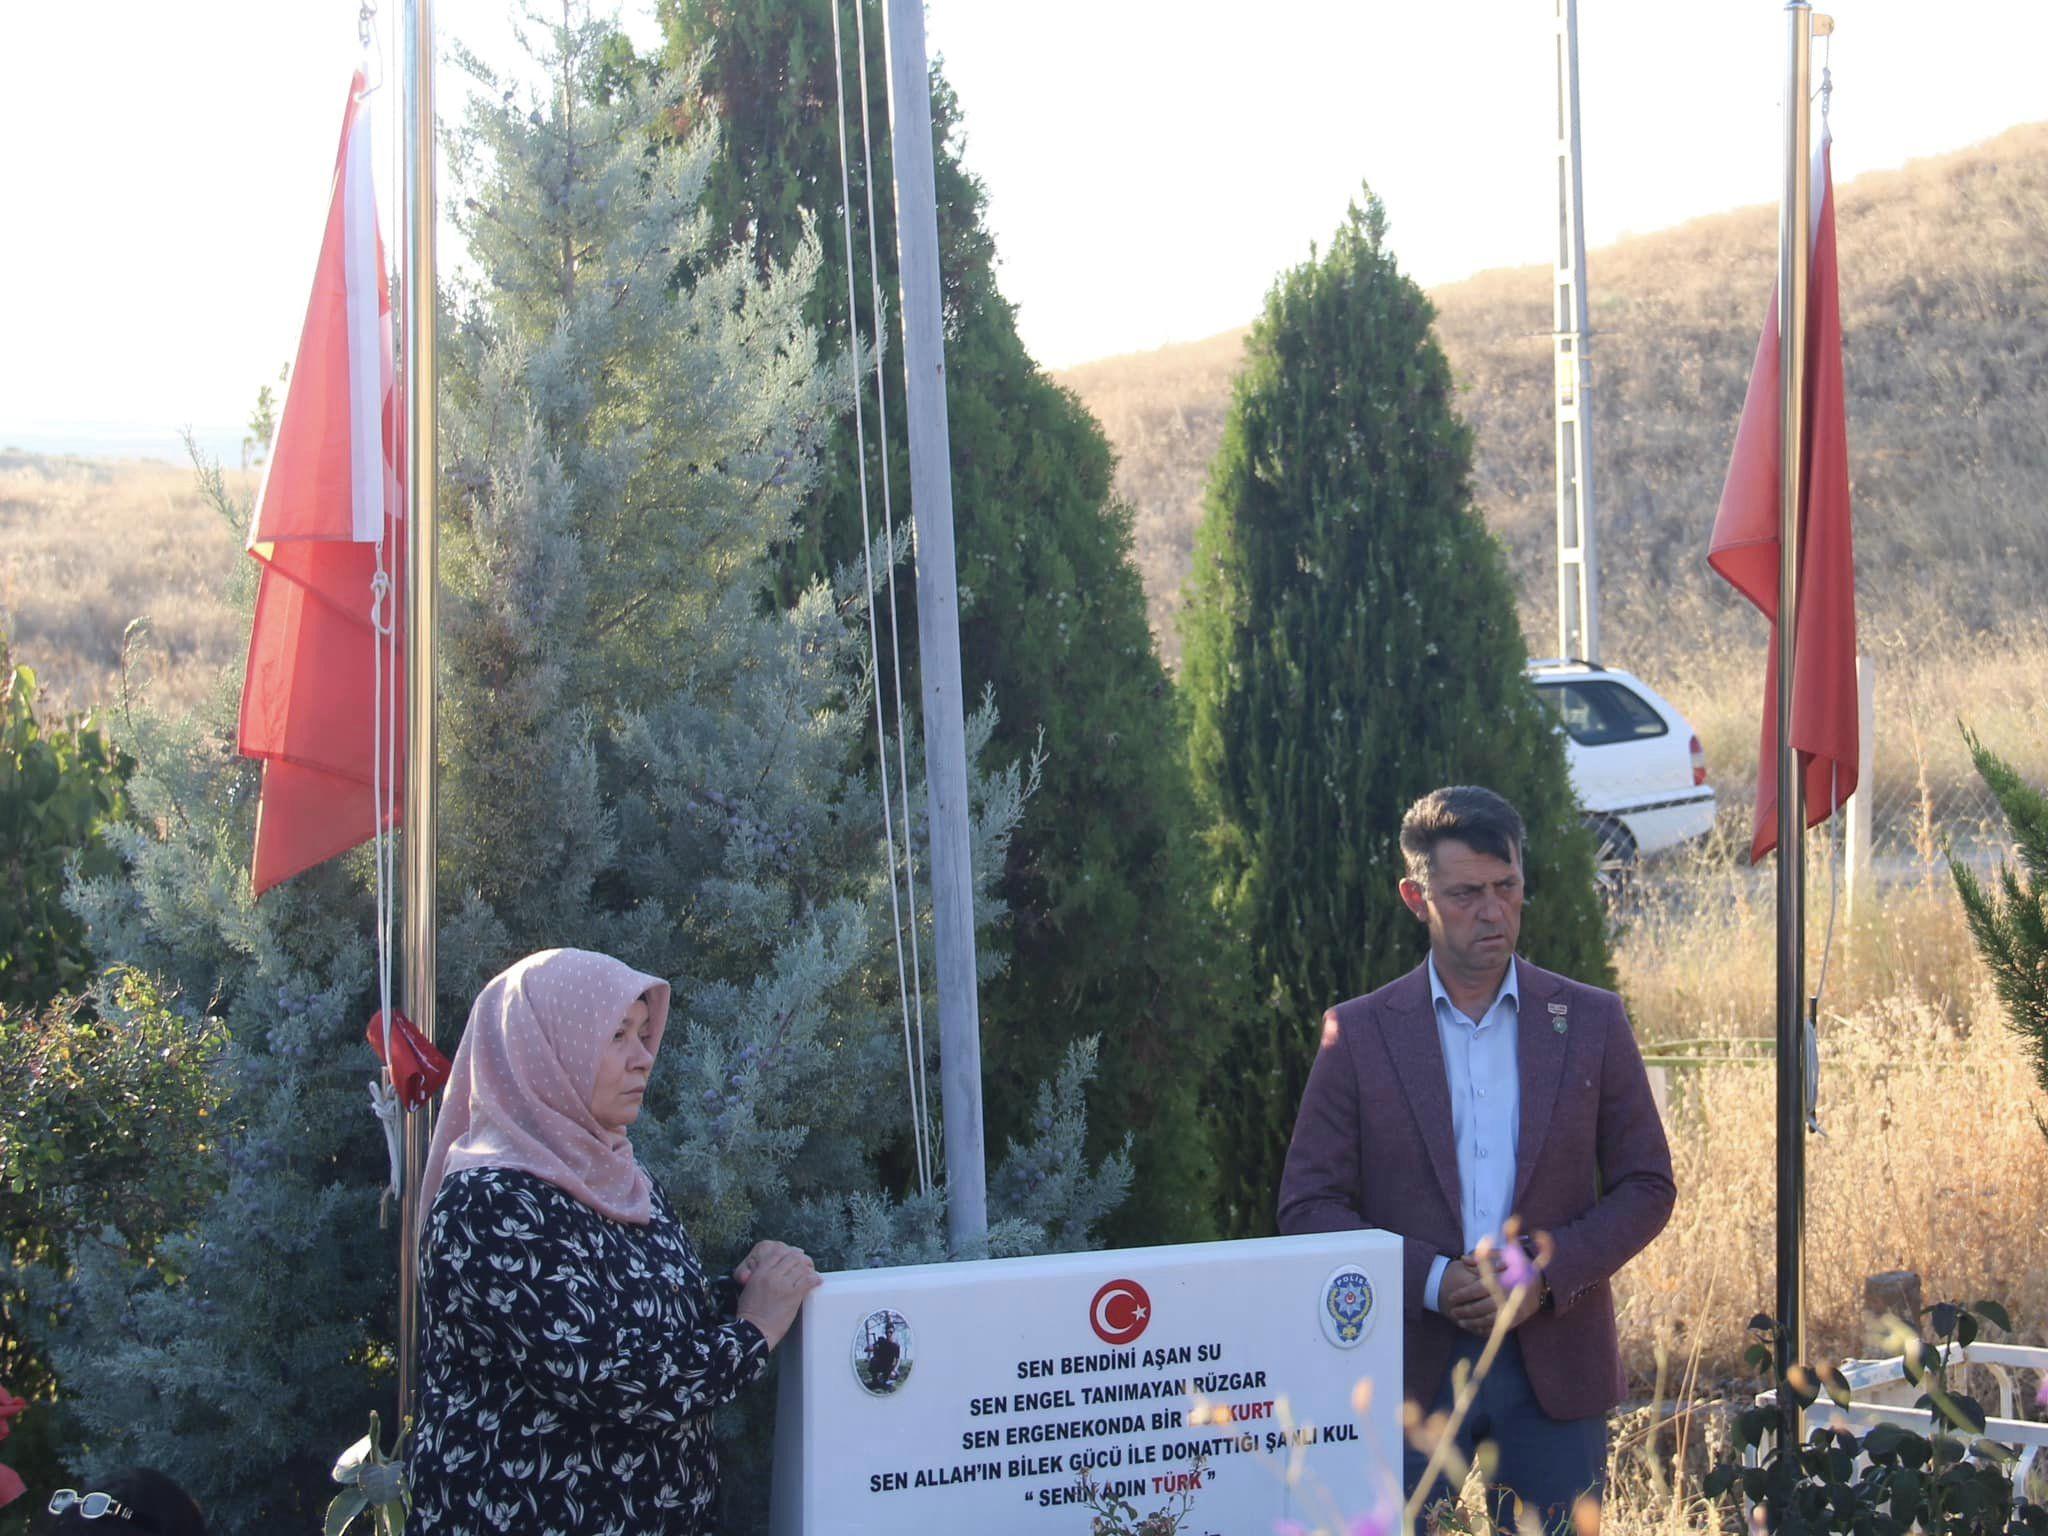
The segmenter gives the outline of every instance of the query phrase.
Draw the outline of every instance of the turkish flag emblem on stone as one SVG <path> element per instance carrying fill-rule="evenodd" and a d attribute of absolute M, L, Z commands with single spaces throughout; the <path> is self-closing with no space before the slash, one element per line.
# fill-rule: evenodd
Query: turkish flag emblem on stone
<path fill-rule="evenodd" d="M 1098 1337 L 1111 1346 L 1124 1346 L 1133 1342 L 1146 1330 L 1151 1314 L 1149 1295 L 1139 1283 L 1128 1279 L 1117 1279 L 1104 1284 L 1096 1293 L 1090 1308 L 1091 1325 Z"/>

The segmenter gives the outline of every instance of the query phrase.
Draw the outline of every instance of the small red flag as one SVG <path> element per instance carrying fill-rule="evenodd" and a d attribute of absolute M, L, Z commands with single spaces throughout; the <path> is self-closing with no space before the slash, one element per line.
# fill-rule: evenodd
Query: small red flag
<path fill-rule="evenodd" d="M 385 1043 L 386 1013 L 380 1012 L 372 1017 L 365 1029 L 366 1039 L 380 1062 L 386 1066 L 400 1101 L 406 1110 L 418 1110 L 444 1087 L 452 1071 L 452 1063 L 404 1014 L 392 1009 L 389 1019 L 392 1060 L 386 1061 Z"/>
<path fill-rule="evenodd" d="M 383 665 L 383 743 L 388 763 L 402 764 L 403 669 L 395 664 L 402 611 L 400 420 L 392 357 L 390 299 L 376 212 L 364 73 L 357 71 L 349 90 L 324 236 L 310 302 L 247 547 L 261 568 L 238 735 L 238 751 L 264 763 L 253 863 L 253 887 L 260 892 L 373 836 L 378 824 L 373 768 L 378 746 L 378 668 Z M 372 604 L 391 635 L 381 664 Z M 379 546 L 388 586 L 378 601 Z"/>
<path fill-rule="evenodd" d="M 1839 285 L 1829 141 L 1824 134 L 1813 173 L 1816 201 L 1807 318 L 1797 601 L 1791 736 L 1804 784 L 1807 826 L 1819 824 L 1841 806 L 1856 787 L 1859 759 L 1854 572 Z M 1759 345 L 1710 545 L 1709 564 L 1771 620 L 1751 861 L 1758 862 L 1777 844 L 1777 704 L 1781 454 L 1779 404 L 1779 314 L 1774 293 Z"/>

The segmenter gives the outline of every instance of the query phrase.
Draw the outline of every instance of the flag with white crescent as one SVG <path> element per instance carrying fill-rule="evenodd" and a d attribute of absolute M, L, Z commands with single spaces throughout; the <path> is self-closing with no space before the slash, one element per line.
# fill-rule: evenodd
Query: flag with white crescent
<path fill-rule="evenodd" d="M 312 293 L 247 545 L 261 569 L 238 732 L 238 751 L 263 763 L 252 875 L 258 893 L 371 837 L 379 826 L 374 758 L 402 763 L 402 667 L 397 660 L 402 583 L 401 415 L 393 364 L 390 295 L 377 219 L 364 73 L 351 80 Z M 388 795 L 387 824 L 398 820 L 397 798 Z M 390 635 L 380 653 L 377 619 Z"/>

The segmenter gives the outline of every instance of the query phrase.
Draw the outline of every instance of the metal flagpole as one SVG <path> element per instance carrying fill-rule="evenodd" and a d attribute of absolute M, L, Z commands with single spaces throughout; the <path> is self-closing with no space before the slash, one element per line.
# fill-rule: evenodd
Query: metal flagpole
<path fill-rule="evenodd" d="M 407 530 L 404 615 L 407 720 L 404 816 L 404 1013 L 430 1042 L 435 1039 L 437 782 L 436 687 L 437 588 L 435 490 L 437 475 L 435 389 L 436 218 L 432 0 L 406 0 L 405 17 L 403 324 Z M 398 1354 L 401 1429 L 410 1424 L 417 1380 L 419 1237 L 422 1217 L 417 1198 L 431 1131 L 431 1108 L 404 1111 Z"/>
<path fill-rule="evenodd" d="M 888 0 L 884 14 L 904 345 L 925 742 L 929 795 L 932 910 L 937 966 L 949 1243 L 956 1254 L 980 1242 L 987 1228 L 973 896 L 952 499 L 928 68 L 921 0 Z"/>
<path fill-rule="evenodd" d="M 1784 185 L 1779 229 L 1780 499 L 1780 554 L 1776 694 L 1778 819 L 1777 832 L 1777 1268 L 1778 1370 L 1781 1382 L 1789 1366 L 1800 1362 L 1805 1335 L 1803 1265 L 1806 1115 L 1804 1025 L 1805 1016 L 1804 827 L 1803 781 L 1791 737 L 1797 627 L 1800 509 L 1804 483 L 1804 400 L 1808 289 L 1811 263 L 1810 74 L 1812 15 L 1809 0 L 1790 0 L 1785 7 L 1789 46 L 1785 92 Z M 1803 1440 L 1803 1413 L 1789 1389 L 1780 1388 L 1784 1447 Z"/>

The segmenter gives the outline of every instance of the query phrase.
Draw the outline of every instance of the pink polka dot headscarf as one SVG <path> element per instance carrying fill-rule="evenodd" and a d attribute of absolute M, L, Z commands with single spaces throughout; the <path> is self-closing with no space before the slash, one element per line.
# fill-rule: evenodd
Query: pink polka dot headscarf
<path fill-rule="evenodd" d="M 549 1182 L 612 1220 L 646 1225 L 651 1215 L 650 1185 L 624 1132 L 604 1129 L 590 1110 L 601 1053 L 636 998 L 647 998 L 652 1029 L 651 1049 L 658 1053 L 670 1005 L 670 985 L 608 956 L 583 950 L 555 949 L 527 956 L 490 981 L 476 999 L 453 1065 L 422 1180 L 420 1209 L 423 1221 L 445 1176 L 464 1168 L 497 1167 L 521 1170 Z"/>

